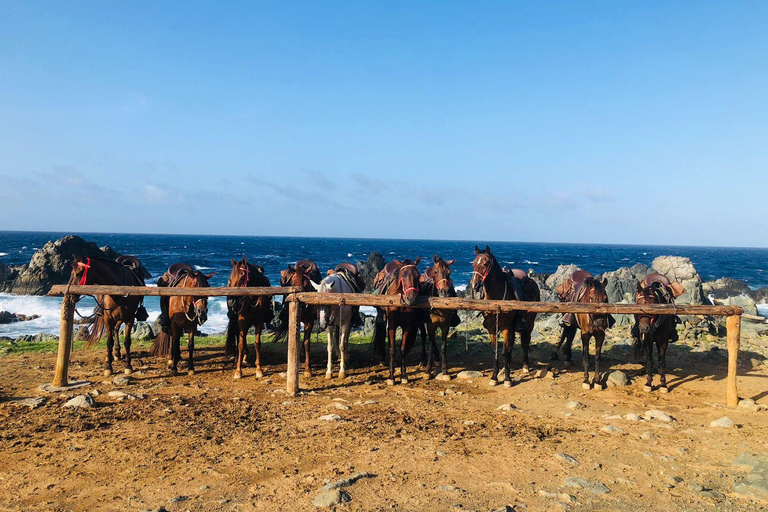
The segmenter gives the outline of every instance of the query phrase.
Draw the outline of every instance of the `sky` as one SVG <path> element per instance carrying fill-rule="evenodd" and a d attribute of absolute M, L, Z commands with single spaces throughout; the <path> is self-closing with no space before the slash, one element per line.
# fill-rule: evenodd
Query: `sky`
<path fill-rule="evenodd" d="M 699 245 L 767 247 L 768 93 L 768 2 L 446 2 L 197 2 L 49 2 L 0 0 L 0 230 L 264 235 Z"/>

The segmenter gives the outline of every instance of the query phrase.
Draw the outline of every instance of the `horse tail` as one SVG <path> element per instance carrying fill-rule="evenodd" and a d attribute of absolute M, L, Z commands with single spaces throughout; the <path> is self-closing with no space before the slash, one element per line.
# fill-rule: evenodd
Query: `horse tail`
<path fill-rule="evenodd" d="M 378 314 L 374 326 L 371 342 L 373 351 L 383 361 L 385 360 L 387 351 L 386 350 L 386 321 L 379 321 Z"/>
<path fill-rule="evenodd" d="M 171 353 L 171 335 L 161 329 L 155 338 L 154 342 L 150 350 L 151 354 L 156 357 L 170 357 Z"/>
<path fill-rule="evenodd" d="M 289 322 L 288 313 L 289 315 L 289 305 L 284 303 L 283 308 L 280 312 L 279 318 L 277 324 L 273 333 L 273 342 L 281 342 L 286 340 L 287 338 Z"/>
<path fill-rule="evenodd" d="M 99 342 L 103 335 L 106 328 L 103 318 L 103 314 L 90 319 L 86 323 L 86 327 L 87 331 L 85 339 L 86 341 L 85 348 L 90 348 Z"/>
<path fill-rule="evenodd" d="M 225 355 L 236 355 L 238 350 L 237 345 L 239 334 L 239 330 L 238 321 L 236 317 L 234 318 L 230 317 L 228 322 L 225 346 Z"/>

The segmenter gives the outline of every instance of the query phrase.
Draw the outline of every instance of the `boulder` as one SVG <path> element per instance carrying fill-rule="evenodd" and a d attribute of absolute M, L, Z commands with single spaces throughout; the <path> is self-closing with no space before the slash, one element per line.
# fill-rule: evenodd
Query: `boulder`
<path fill-rule="evenodd" d="M 20 272 L 24 270 L 25 267 L 10 266 L 0 262 L 0 291 L 7 291 L 9 290 L 13 280 L 17 278 Z"/>
<path fill-rule="evenodd" d="M 546 279 L 545 283 L 549 289 L 553 291 L 556 290 L 557 286 L 563 282 L 568 278 L 576 271 L 582 269 L 576 265 L 572 264 L 567 265 L 559 265 L 556 271 L 552 274 Z"/>
<path fill-rule="evenodd" d="M 671 280 L 679 283 L 685 288 L 686 292 L 675 300 L 677 304 L 705 304 L 709 302 L 706 298 L 703 292 L 701 278 L 691 261 L 690 258 L 677 256 L 659 256 L 652 261 L 652 270 L 662 274 Z"/>
<path fill-rule="evenodd" d="M 16 338 L 16 342 L 35 342 L 54 341 L 58 341 L 58 336 L 53 334 L 43 332 L 35 335 L 23 335 Z"/>
<path fill-rule="evenodd" d="M 147 322 L 136 322 L 134 326 L 134 330 L 132 335 L 132 339 L 139 341 L 147 341 L 154 340 L 155 336 L 154 332 L 151 325 Z"/>
<path fill-rule="evenodd" d="M 719 279 L 702 283 L 703 294 L 708 297 L 712 296 L 717 299 L 724 299 L 730 297 L 742 295 L 746 295 L 754 298 L 754 293 L 744 281 L 725 277 Z"/>
<path fill-rule="evenodd" d="M 385 264 L 384 258 L 379 252 L 372 251 L 365 262 L 359 261 L 356 262 L 360 276 L 366 284 L 366 292 L 371 292 L 373 289 L 373 282 L 376 275 L 384 268 Z"/>
<path fill-rule="evenodd" d="M 0 311 L 0 324 L 7 324 L 19 321 L 18 317 L 13 313 L 6 311 Z"/>
<path fill-rule="evenodd" d="M 635 303 L 636 287 L 637 283 L 641 281 L 648 275 L 649 266 L 639 263 L 631 267 L 622 267 L 615 271 L 605 272 L 604 274 L 596 276 L 599 279 L 607 279 L 606 292 L 608 296 L 608 302 L 613 303 Z M 633 315 L 614 315 L 616 321 L 616 325 L 629 325 L 635 322 Z"/>
<path fill-rule="evenodd" d="M 29 264 L 10 284 L 6 284 L 5 289 L 15 294 L 42 295 L 46 293 L 56 284 L 66 284 L 71 274 L 71 265 L 74 253 L 89 257 L 107 258 L 108 257 L 95 243 L 86 241 L 78 236 L 69 235 L 54 242 L 49 241 L 39 250 L 33 256 Z"/>
<path fill-rule="evenodd" d="M 757 315 L 758 313 L 755 301 L 751 297 L 747 295 L 735 295 L 737 296 L 728 297 L 721 300 L 714 300 L 717 304 L 738 306 L 744 309 L 744 313 L 752 315 Z"/>

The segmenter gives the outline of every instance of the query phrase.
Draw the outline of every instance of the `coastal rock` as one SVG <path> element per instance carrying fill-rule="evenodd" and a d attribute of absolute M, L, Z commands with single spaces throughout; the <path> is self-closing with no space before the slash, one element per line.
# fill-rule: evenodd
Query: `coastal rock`
<path fill-rule="evenodd" d="M 16 338 L 15 342 L 31 342 L 33 343 L 49 341 L 58 341 L 58 336 L 53 334 L 43 332 L 33 335 L 22 335 Z"/>
<path fill-rule="evenodd" d="M 719 279 L 702 283 L 702 289 L 705 296 L 712 296 L 717 299 L 724 299 L 730 297 L 741 295 L 749 295 L 752 299 L 754 294 L 747 284 L 747 283 L 741 280 L 724 277 Z"/>
<path fill-rule="evenodd" d="M 384 258 L 379 252 L 372 251 L 365 262 L 359 261 L 359 259 L 356 263 L 360 275 L 366 285 L 366 292 L 369 292 L 373 290 L 373 280 L 380 270 L 384 268 L 385 264 Z"/>
<path fill-rule="evenodd" d="M 733 488 L 734 492 L 760 499 L 768 499 L 768 462 L 759 462 L 743 480 L 735 484 Z"/>
<path fill-rule="evenodd" d="M 566 265 L 559 265 L 556 271 L 547 278 L 545 282 L 547 286 L 550 290 L 556 290 L 557 286 L 563 282 L 568 278 L 576 271 L 582 269 L 576 265 L 572 264 Z"/>
<path fill-rule="evenodd" d="M 15 322 L 19 321 L 16 315 L 10 312 L 6 311 L 0 311 L 0 324 L 7 324 Z"/>
<path fill-rule="evenodd" d="M 53 284 L 66 284 L 69 278 L 74 254 L 78 254 L 88 257 L 109 258 L 94 242 L 88 242 L 78 236 L 69 235 L 54 242 L 49 241 L 33 255 L 29 264 L 10 284 L 6 286 L 6 290 L 15 294 L 42 295 L 48 292 Z"/>
<path fill-rule="evenodd" d="M 758 313 L 755 301 L 748 295 L 743 294 L 741 295 L 737 295 L 715 300 L 715 304 L 726 305 L 731 305 L 738 306 L 744 309 L 744 313 L 752 315 L 757 315 Z"/>
<path fill-rule="evenodd" d="M 685 288 L 686 292 L 676 299 L 677 304 L 704 304 L 709 302 L 703 294 L 702 282 L 701 278 L 691 261 L 690 258 L 677 256 L 659 256 L 652 261 L 652 269 L 679 283 Z"/>
<path fill-rule="evenodd" d="M 9 291 L 13 281 L 15 279 L 18 277 L 19 273 L 23 271 L 25 267 L 20 267 L 10 266 L 0 262 L 0 291 Z"/>
<path fill-rule="evenodd" d="M 639 263 L 631 267 L 622 267 L 614 271 L 606 272 L 595 277 L 599 279 L 607 279 L 606 292 L 608 296 L 608 302 L 613 303 L 635 303 L 636 284 L 646 277 L 649 271 L 649 266 Z M 616 321 L 616 325 L 629 325 L 633 323 L 634 319 L 632 315 L 614 315 Z"/>
<path fill-rule="evenodd" d="M 153 327 L 147 322 L 135 322 L 132 333 L 132 340 L 141 341 L 147 341 L 154 340 L 156 335 L 154 333 Z M 124 329 L 121 331 L 124 336 Z"/>

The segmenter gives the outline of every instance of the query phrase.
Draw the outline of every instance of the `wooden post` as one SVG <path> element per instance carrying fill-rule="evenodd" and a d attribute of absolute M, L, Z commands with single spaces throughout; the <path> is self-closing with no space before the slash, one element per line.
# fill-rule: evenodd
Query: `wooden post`
<path fill-rule="evenodd" d="M 64 387 L 68 385 L 68 368 L 71 350 L 73 329 L 74 315 L 76 300 L 76 296 L 69 294 L 65 294 L 62 301 L 60 322 L 60 330 L 57 359 L 56 364 L 55 373 L 52 385 L 56 387 Z"/>
<path fill-rule="evenodd" d="M 726 317 L 727 337 L 728 363 L 727 386 L 727 392 L 726 405 L 733 407 L 738 405 L 739 399 L 737 386 L 738 356 L 740 345 L 740 333 L 741 315 L 735 315 Z"/>
<path fill-rule="evenodd" d="M 300 356 L 299 348 L 300 326 L 299 312 L 300 304 L 295 294 L 289 295 L 289 317 L 288 338 L 286 382 L 286 391 L 289 396 L 295 396 L 299 390 L 299 378 Z"/>

